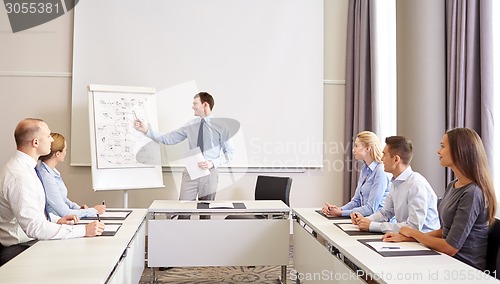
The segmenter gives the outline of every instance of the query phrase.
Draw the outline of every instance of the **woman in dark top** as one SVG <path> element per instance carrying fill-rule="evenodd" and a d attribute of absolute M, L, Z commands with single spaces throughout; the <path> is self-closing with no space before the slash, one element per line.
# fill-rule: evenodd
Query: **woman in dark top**
<path fill-rule="evenodd" d="M 433 249 L 454 257 L 478 269 L 484 270 L 486 265 L 486 255 L 489 224 L 493 223 L 495 217 L 496 201 L 493 185 L 483 144 L 480 137 L 474 130 L 467 128 L 455 128 L 447 132 L 442 138 L 441 147 L 438 152 L 441 166 L 451 168 L 456 177 L 446 188 L 445 193 L 438 209 L 441 222 L 441 228 L 426 234 L 408 227 L 402 227 L 398 234 L 388 233 L 383 237 L 383 241 L 417 241 Z"/>

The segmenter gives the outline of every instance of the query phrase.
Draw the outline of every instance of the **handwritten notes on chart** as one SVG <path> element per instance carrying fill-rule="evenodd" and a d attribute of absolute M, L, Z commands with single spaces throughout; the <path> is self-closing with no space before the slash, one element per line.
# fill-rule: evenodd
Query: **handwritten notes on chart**
<path fill-rule="evenodd" d="M 96 144 L 97 166 L 99 168 L 147 167 L 149 167 L 160 164 L 159 149 L 157 143 L 151 143 L 150 139 L 134 128 L 134 122 L 137 118 L 142 119 L 146 119 L 148 108 L 157 106 L 149 106 L 148 96 L 138 96 L 137 94 L 117 93 L 102 93 L 94 98 L 95 134 Z"/>

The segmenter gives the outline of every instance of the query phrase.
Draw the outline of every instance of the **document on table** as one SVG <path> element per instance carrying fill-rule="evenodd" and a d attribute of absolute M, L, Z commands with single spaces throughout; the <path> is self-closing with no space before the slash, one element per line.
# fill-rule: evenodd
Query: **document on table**
<path fill-rule="evenodd" d="M 379 241 L 375 241 L 365 243 L 371 246 L 376 250 L 380 252 L 387 251 L 416 251 L 425 250 L 429 251 L 430 249 L 417 242 L 401 242 L 395 243 Z"/>
<path fill-rule="evenodd" d="M 130 210 L 117 210 L 112 209 L 108 210 L 104 213 L 99 215 L 101 220 L 125 220 L 127 217 L 132 211 Z M 97 216 L 93 216 L 91 217 L 84 217 L 80 219 L 80 221 L 87 220 L 98 220 Z"/>
<path fill-rule="evenodd" d="M 209 208 L 234 208 L 234 207 L 233 203 L 214 202 L 212 202 L 209 204 Z"/>
<path fill-rule="evenodd" d="M 105 228 L 102 234 L 102 236 L 114 236 L 117 232 L 118 230 L 121 226 L 121 224 L 105 224 Z"/>
<path fill-rule="evenodd" d="M 364 231 L 360 230 L 357 225 L 355 225 L 351 223 L 334 223 L 334 224 L 347 234 L 351 236 L 370 235 L 383 235 L 383 233 L 382 232 L 378 232 Z"/>
<path fill-rule="evenodd" d="M 100 217 L 103 218 L 126 218 L 130 212 L 131 211 L 106 211 L 102 214 L 100 214 Z"/>
<path fill-rule="evenodd" d="M 113 224 L 105 223 L 105 226 L 102 236 L 114 236 L 117 232 L 121 226 L 123 224 Z M 86 225 L 87 222 L 84 222 L 77 224 L 77 226 L 82 226 Z M 88 221 L 92 222 L 95 220 L 85 220 Z"/>
<path fill-rule="evenodd" d="M 122 224 L 123 222 L 123 220 L 100 220 L 106 224 L 110 223 L 113 224 Z M 98 219 L 90 219 L 84 218 L 86 219 L 80 219 L 78 222 L 78 224 L 87 224 L 95 221 Z"/>
<path fill-rule="evenodd" d="M 362 243 L 379 254 L 385 257 L 411 256 L 428 255 L 439 255 L 439 253 L 419 243 L 415 242 L 402 242 L 396 243 L 388 242 L 384 242 L 380 239 L 366 239 L 362 240 L 357 240 Z"/>
<path fill-rule="evenodd" d="M 120 227 L 122 225 L 120 224 L 105 224 L 105 227 L 104 232 L 109 232 L 116 233 Z"/>
<path fill-rule="evenodd" d="M 199 147 L 195 148 L 190 150 L 186 152 L 183 156 L 185 157 L 180 160 L 186 165 L 186 167 L 187 171 L 191 179 L 192 180 L 205 176 L 209 175 L 210 171 L 207 169 L 202 169 L 198 166 L 198 162 L 204 161 L 205 159 L 203 156 Z"/>
<path fill-rule="evenodd" d="M 357 225 L 355 225 L 351 223 L 348 223 L 344 224 L 337 224 L 337 226 L 341 228 L 344 231 L 360 231 L 360 230 Z"/>
<path fill-rule="evenodd" d="M 350 216 L 329 216 L 323 213 L 321 209 L 319 210 L 315 210 L 315 212 L 316 212 L 322 216 L 330 220 L 335 220 L 350 219 Z"/>

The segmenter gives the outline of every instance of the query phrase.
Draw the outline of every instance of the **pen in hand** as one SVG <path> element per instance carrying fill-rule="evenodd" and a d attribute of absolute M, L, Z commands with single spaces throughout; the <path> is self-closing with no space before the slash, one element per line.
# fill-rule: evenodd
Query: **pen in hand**
<path fill-rule="evenodd" d="M 356 212 L 353 213 L 354 218 L 352 218 L 352 222 L 354 225 L 358 225 L 359 227 L 359 222 L 361 218 L 362 216 L 363 218 L 363 216 Z"/>
<path fill-rule="evenodd" d="M 102 205 L 105 205 L 105 200 L 103 200 L 102 203 Z"/>

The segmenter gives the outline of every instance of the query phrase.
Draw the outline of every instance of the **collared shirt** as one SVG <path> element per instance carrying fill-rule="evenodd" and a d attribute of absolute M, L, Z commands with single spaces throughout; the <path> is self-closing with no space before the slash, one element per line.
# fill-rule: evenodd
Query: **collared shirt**
<path fill-rule="evenodd" d="M 205 159 L 212 162 L 216 168 L 230 161 L 234 155 L 234 148 L 230 139 L 229 127 L 225 126 L 224 119 L 218 118 L 214 118 L 213 115 L 205 116 L 204 131 L 204 150 L 203 155 Z M 189 121 L 182 127 L 171 132 L 163 134 L 150 128 L 146 134 L 150 138 L 158 142 L 169 145 L 179 143 L 188 138 L 189 149 L 197 148 L 198 135 L 201 118 L 198 117 Z"/>
<path fill-rule="evenodd" d="M 440 224 L 437 211 L 437 196 L 428 181 L 420 174 L 413 171 L 410 166 L 399 175 L 396 179 L 392 179 L 390 190 L 382 209 L 368 217 L 372 222 L 370 224 L 370 231 L 388 232 L 386 231 L 398 232 L 402 226 L 408 226 L 423 232 L 429 232 L 440 228 Z M 390 223 L 389 220 L 394 216 L 397 223 Z"/>
<path fill-rule="evenodd" d="M 39 171 L 42 178 L 46 193 L 49 212 L 62 217 L 69 215 L 76 215 L 80 218 L 89 216 L 93 217 L 98 213 L 95 208 L 81 209 L 79 205 L 73 202 L 67 198 L 67 189 L 58 170 L 50 168 L 46 163 L 42 162 L 38 166 Z"/>
<path fill-rule="evenodd" d="M 363 164 L 361 172 L 353 198 L 350 202 L 341 207 L 342 211 L 342 216 L 348 216 L 353 212 L 359 212 L 364 216 L 368 216 L 379 210 L 383 207 L 385 199 L 389 191 L 389 179 L 383 168 L 382 164 L 374 160 L 370 165 Z"/>
<path fill-rule="evenodd" d="M 35 171 L 36 161 L 28 155 L 17 150 L 15 154 L 6 164 L 0 172 L 0 241 L 2 245 L 8 246 L 29 241 L 33 239 L 43 240 L 81 237 L 85 236 L 85 226 L 81 226 L 61 225 L 48 221 L 44 213 L 45 201 L 44 189 L 40 180 Z"/>

